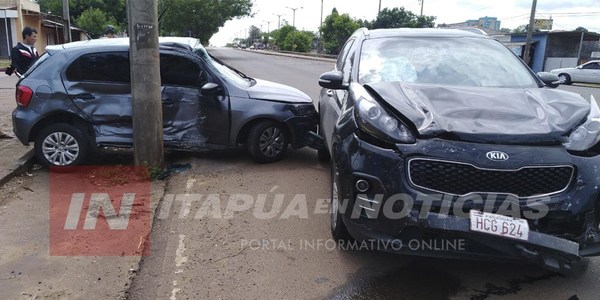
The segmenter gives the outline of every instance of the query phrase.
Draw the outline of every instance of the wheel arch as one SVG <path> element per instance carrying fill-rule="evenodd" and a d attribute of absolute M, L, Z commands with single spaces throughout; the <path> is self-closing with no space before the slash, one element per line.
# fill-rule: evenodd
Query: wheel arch
<path fill-rule="evenodd" d="M 28 140 L 31 141 L 35 141 L 36 136 L 39 134 L 42 129 L 50 125 L 50 124 L 63 123 L 72 125 L 77 128 L 82 129 L 82 133 L 87 134 L 91 141 L 95 144 L 95 135 L 93 127 L 90 123 L 81 117 L 75 114 L 67 112 L 57 112 L 46 116 L 33 126 L 29 133 Z"/>

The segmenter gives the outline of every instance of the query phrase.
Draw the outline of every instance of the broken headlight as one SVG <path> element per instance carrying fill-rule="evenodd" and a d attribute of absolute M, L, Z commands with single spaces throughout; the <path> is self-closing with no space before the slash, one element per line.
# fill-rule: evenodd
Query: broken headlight
<path fill-rule="evenodd" d="M 393 143 L 415 143 L 415 138 L 410 129 L 406 125 L 391 114 L 390 114 L 375 100 L 367 94 L 363 94 L 358 98 L 354 112 L 355 112 L 355 117 L 360 128 L 362 130 L 382 140 Z"/>
<path fill-rule="evenodd" d="M 568 150 L 579 151 L 584 151 L 589 149 L 595 145 L 600 141 L 600 109 L 597 104 L 595 98 L 591 95 L 591 109 L 587 119 L 584 123 L 576 128 L 570 135 L 567 142 L 563 144 Z"/>

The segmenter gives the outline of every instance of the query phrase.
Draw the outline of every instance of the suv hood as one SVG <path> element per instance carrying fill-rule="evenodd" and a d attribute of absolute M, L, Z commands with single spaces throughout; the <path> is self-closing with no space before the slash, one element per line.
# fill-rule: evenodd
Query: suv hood
<path fill-rule="evenodd" d="M 421 136 L 437 136 L 449 133 L 461 140 L 479 142 L 516 144 L 514 143 L 554 143 L 563 142 L 570 131 L 583 122 L 590 110 L 590 104 L 578 94 L 545 88 L 499 88 L 457 87 L 405 84 L 394 82 L 385 82 L 367 85 L 385 101 L 413 123 Z"/>
<path fill-rule="evenodd" d="M 312 99 L 305 93 L 295 88 L 289 86 L 255 78 L 256 84 L 247 89 L 249 97 L 253 99 L 262 100 L 292 103 L 312 103 Z"/>

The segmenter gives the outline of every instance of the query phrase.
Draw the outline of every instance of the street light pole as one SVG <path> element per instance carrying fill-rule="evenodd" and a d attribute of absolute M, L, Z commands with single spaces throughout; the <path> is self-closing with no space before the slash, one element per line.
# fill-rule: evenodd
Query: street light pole
<path fill-rule="evenodd" d="M 419 0 L 419 1 L 421 5 L 421 9 L 420 16 L 423 16 L 423 12 L 424 0 Z"/>
<path fill-rule="evenodd" d="M 281 20 L 280 19 L 282 15 L 283 17 L 283 14 L 273 14 L 276 15 L 278 18 L 278 29 L 280 29 Z"/>
<path fill-rule="evenodd" d="M 378 16 L 381 11 L 381 0 L 379 0 L 379 3 L 378 14 Z"/>
<path fill-rule="evenodd" d="M 286 7 L 292 10 L 293 12 L 293 26 L 295 29 L 295 14 L 296 10 L 301 9 L 303 9 L 303 7 L 294 8 L 288 7 Z"/>

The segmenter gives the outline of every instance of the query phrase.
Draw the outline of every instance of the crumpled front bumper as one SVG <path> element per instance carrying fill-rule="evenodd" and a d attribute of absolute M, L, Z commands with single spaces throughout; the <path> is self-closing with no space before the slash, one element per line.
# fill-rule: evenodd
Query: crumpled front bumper
<path fill-rule="evenodd" d="M 506 238 L 470 231 L 470 219 L 433 213 L 429 213 L 425 218 L 419 218 L 417 214 L 413 214 L 409 220 L 402 220 L 407 226 L 404 232 L 394 236 L 374 230 L 369 223 L 374 220 L 356 220 L 344 216 L 344 222 L 351 235 L 360 241 L 377 241 L 381 244 L 389 245 L 401 243 L 403 247 L 386 247 L 380 250 L 391 252 L 402 253 L 422 256 L 479 259 L 487 259 L 491 258 L 526 261 L 544 266 L 549 269 L 557 271 L 570 271 L 572 263 L 576 263 L 586 256 L 600 255 L 600 232 L 597 228 L 589 231 L 588 235 L 593 235 L 596 242 L 585 249 L 580 249 L 580 244 L 576 242 L 540 232 L 530 231 L 528 241 Z M 456 249 L 456 242 L 452 248 L 447 245 L 449 240 L 461 240 L 465 247 L 464 249 Z M 418 243 L 427 243 L 427 247 L 423 247 Z M 416 241 L 416 248 L 411 245 L 412 241 Z"/>

